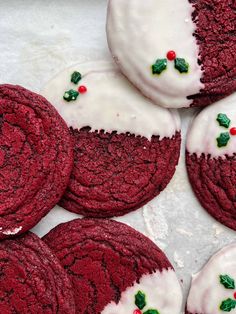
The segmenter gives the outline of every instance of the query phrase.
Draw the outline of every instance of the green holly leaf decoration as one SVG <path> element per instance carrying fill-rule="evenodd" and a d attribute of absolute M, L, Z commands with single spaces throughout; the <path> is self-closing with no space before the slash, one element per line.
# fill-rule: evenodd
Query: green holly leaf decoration
<path fill-rule="evenodd" d="M 65 101 L 66 100 L 67 102 L 74 101 L 75 101 L 79 95 L 80 94 L 76 91 L 74 90 L 70 90 L 65 92 L 63 97 Z"/>
<path fill-rule="evenodd" d="M 217 139 L 218 146 L 219 148 L 227 146 L 228 143 L 230 139 L 230 135 L 229 132 L 224 132 L 226 133 L 221 133 L 219 137 Z"/>
<path fill-rule="evenodd" d="M 222 275 L 218 276 L 220 277 L 220 283 L 227 289 L 235 289 L 235 283 L 234 279 L 227 275 Z"/>
<path fill-rule="evenodd" d="M 216 120 L 219 122 L 219 125 L 226 128 L 229 128 L 231 121 L 226 114 L 224 114 L 220 113 L 220 115 L 219 113 Z"/>
<path fill-rule="evenodd" d="M 223 301 L 220 306 L 220 310 L 227 312 L 229 312 L 236 307 L 236 301 L 230 298 L 227 298 L 229 299 Z"/>
<path fill-rule="evenodd" d="M 143 313 L 144 314 L 160 314 L 157 310 L 151 309 L 148 310 Z"/>
<path fill-rule="evenodd" d="M 175 68 L 181 73 L 188 73 L 189 69 L 189 65 L 184 58 L 176 58 L 175 61 Z"/>
<path fill-rule="evenodd" d="M 145 307 L 147 303 L 146 302 L 146 297 L 144 293 L 140 291 L 138 291 L 138 292 L 135 296 L 135 305 L 141 310 Z"/>
<path fill-rule="evenodd" d="M 163 71 L 167 69 L 167 59 L 157 59 L 156 63 L 152 65 L 152 73 L 155 75 L 156 74 L 160 75 Z"/>
<path fill-rule="evenodd" d="M 71 78 L 71 82 L 75 84 L 78 84 L 79 82 L 82 78 L 82 75 L 78 72 L 76 71 L 72 73 Z"/>

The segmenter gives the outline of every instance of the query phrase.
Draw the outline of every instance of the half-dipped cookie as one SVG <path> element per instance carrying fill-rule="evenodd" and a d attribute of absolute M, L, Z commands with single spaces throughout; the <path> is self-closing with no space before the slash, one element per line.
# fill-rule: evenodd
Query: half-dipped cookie
<path fill-rule="evenodd" d="M 186 162 L 189 179 L 196 196 L 201 204 L 215 219 L 236 231 L 236 93 L 206 108 L 196 116 L 191 125 L 187 137 L 186 158 Z"/>
<path fill-rule="evenodd" d="M 145 95 L 161 106 L 169 108 L 177 108 L 195 106 L 206 106 L 236 91 L 236 38 L 235 34 L 236 26 L 235 2 L 231 0 L 222 0 L 218 1 L 212 0 L 157 0 L 110 0 L 108 5 L 107 28 L 108 43 L 112 54 L 120 69 L 135 86 Z"/>
<path fill-rule="evenodd" d="M 226 313 L 235 314 L 236 312 L 236 244 L 234 243 L 227 246 L 222 249 L 213 256 L 203 268 L 200 272 L 193 276 L 192 282 L 186 306 L 186 314 L 222 314 Z"/>
<path fill-rule="evenodd" d="M 76 313 L 103 314 L 180 314 L 182 301 L 182 292 L 174 270 L 164 253 L 150 240 L 130 227 L 123 224 L 111 220 L 95 219 L 78 219 L 73 221 L 62 224 L 50 231 L 43 239 L 60 260 L 62 265 L 67 272 L 73 285 L 76 305 Z"/>
<path fill-rule="evenodd" d="M 181 137 L 180 132 L 180 121 L 177 113 L 157 106 L 144 97 L 124 78 L 115 65 L 109 62 L 92 63 L 77 65 L 62 72 L 49 82 L 42 91 L 43 95 L 51 101 L 65 120 L 74 139 L 74 166 L 67 189 L 60 203 L 66 209 L 89 217 L 108 217 L 121 215 L 139 208 L 156 196 L 166 187 L 173 175 L 179 158 Z"/>

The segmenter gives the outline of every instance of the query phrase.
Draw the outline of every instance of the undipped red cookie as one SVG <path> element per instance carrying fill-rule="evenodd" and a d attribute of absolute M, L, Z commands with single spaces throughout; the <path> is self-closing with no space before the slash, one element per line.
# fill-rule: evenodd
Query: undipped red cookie
<path fill-rule="evenodd" d="M 53 106 L 43 97 L 25 89 L 22 87 L 10 85 L 0 85 L 0 239 L 25 232 L 37 224 L 37 222 L 51 210 L 61 197 L 64 192 L 68 182 L 73 163 L 73 152 L 70 134 L 66 125 Z"/>
<path fill-rule="evenodd" d="M 180 133 L 180 122 L 177 113 L 154 105 L 144 97 L 129 83 L 112 63 L 106 62 L 98 62 L 78 65 L 64 71 L 47 84 L 41 93 L 53 103 L 67 123 L 75 140 L 75 155 L 74 166 L 69 184 L 66 192 L 60 203 L 65 209 L 91 217 L 108 217 L 121 215 L 140 207 L 156 196 L 166 187 L 173 175 L 178 162 L 181 138 Z"/>
<path fill-rule="evenodd" d="M 236 92 L 230 96 L 210 106 L 202 111 L 194 120 L 190 128 L 187 139 L 186 157 L 186 161 L 189 178 L 193 189 L 202 206 L 214 217 L 219 221 L 232 229 L 236 230 Z"/>
<path fill-rule="evenodd" d="M 0 241 L 0 267 L 1 271 L 0 282 L 0 314 L 11 314 L 15 313 L 24 314 L 71 314 L 75 313 L 75 306 L 73 293 L 71 285 L 66 273 L 58 260 L 52 253 L 42 240 L 32 233 L 28 233 L 15 239 Z"/>
<path fill-rule="evenodd" d="M 59 259 L 66 270 L 73 284 L 77 313 L 102 314 L 180 314 L 182 301 L 182 294 L 180 286 L 174 271 L 170 263 L 162 251 L 150 240 L 138 232 L 124 224 L 109 220 L 78 219 L 73 221 L 62 224 L 50 231 L 43 239 L 51 248 Z"/>
<path fill-rule="evenodd" d="M 236 28 L 236 1 L 228 0 L 146 0 L 110 0 L 108 8 L 107 33 L 109 45 L 113 56 L 122 71 L 134 85 L 138 87 L 143 94 L 152 99 L 155 103 L 164 107 L 175 108 L 194 106 L 206 106 L 236 91 L 236 38 L 235 34 Z"/>
<path fill-rule="evenodd" d="M 230 314 L 236 314 L 236 243 L 235 243 L 225 247 L 212 257 L 199 273 L 193 276 L 192 282 L 188 298 L 186 309 L 186 314 L 221 314 L 230 312 Z"/>

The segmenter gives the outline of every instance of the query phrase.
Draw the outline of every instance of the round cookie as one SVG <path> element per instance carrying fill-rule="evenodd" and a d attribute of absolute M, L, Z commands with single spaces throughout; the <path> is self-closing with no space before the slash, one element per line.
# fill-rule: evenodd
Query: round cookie
<path fill-rule="evenodd" d="M 193 121 L 188 133 L 187 139 L 186 156 L 186 163 L 190 182 L 195 193 L 202 206 L 215 218 L 219 221 L 232 229 L 236 230 L 236 105 L 236 92 L 230 96 L 204 109 Z"/>
<path fill-rule="evenodd" d="M 58 226 L 49 232 L 43 239 L 55 253 L 68 273 L 73 285 L 77 313 L 100 314 L 137 314 L 141 313 L 145 314 L 180 314 L 182 301 L 182 294 L 180 286 L 174 271 L 170 263 L 162 251 L 150 240 L 138 232 L 124 224 L 110 220 L 82 219 L 77 219 Z"/>
<path fill-rule="evenodd" d="M 61 197 L 65 190 L 69 179 L 73 163 L 73 151 L 70 133 L 65 123 L 50 103 L 43 97 L 25 89 L 23 87 L 10 85 L 0 85 L 0 201 L 0 239 L 25 232 L 37 224 L 40 219 L 48 213 L 50 209 L 54 207 Z"/>
<path fill-rule="evenodd" d="M 32 233 L 28 233 L 23 236 L 13 239 L 5 240 L 0 242 L 0 267 L 1 271 L 0 282 L 0 312 L 3 314 L 11 314 L 15 313 L 26 314 L 71 314 L 75 313 L 75 304 L 71 284 L 64 270 L 57 259 L 52 253 L 42 240 Z"/>
<path fill-rule="evenodd" d="M 109 47 L 114 58 L 121 70 L 134 85 L 145 95 L 159 105 L 168 108 L 177 108 L 195 106 L 206 106 L 236 91 L 236 58 L 235 21 L 236 17 L 235 6 L 232 0 L 223 0 L 219 1 L 211 0 L 207 1 L 203 0 L 157 0 L 128 0 L 110 0 L 108 5 L 107 24 L 107 34 Z"/>
<path fill-rule="evenodd" d="M 68 188 L 59 204 L 70 211 L 92 217 L 109 217 L 121 215 L 140 207 L 156 196 L 166 187 L 173 175 L 179 158 L 181 137 L 179 116 L 176 111 L 171 111 L 154 105 L 140 94 L 123 76 L 111 62 L 95 62 L 77 65 L 61 73 L 48 83 L 42 91 L 43 95 L 53 103 L 68 125 L 74 138 L 74 166 Z M 77 89 L 87 91 L 78 93 Z M 73 73 L 72 79 L 76 84 L 70 81 Z"/>
<path fill-rule="evenodd" d="M 186 314 L 222 314 L 228 312 L 231 314 L 236 314 L 236 285 L 235 287 L 236 279 L 236 243 L 234 243 L 226 247 L 225 247 L 212 257 L 199 273 L 193 276 L 192 282 L 187 302 L 186 310 Z"/>

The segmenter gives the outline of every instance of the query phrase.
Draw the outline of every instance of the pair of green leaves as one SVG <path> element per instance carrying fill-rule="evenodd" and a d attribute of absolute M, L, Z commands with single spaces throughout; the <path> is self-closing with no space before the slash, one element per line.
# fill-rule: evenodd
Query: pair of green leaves
<path fill-rule="evenodd" d="M 227 275 L 220 275 L 220 282 L 226 289 L 233 290 L 235 289 L 235 283 L 234 279 Z M 222 302 L 220 306 L 220 310 L 227 312 L 229 312 L 236 307 L 236 300 L 234 300 L 230 298 L 227 299 L 223 301 Z"/>
<path fill-rule="evenodd" d="M 74 101 L 78 98 L 79 94 L 79 92 L 75 90 L 71 89 L 71 90 L 66 91 L 63 96 L 64 100 L 68 101 L 66 102 Z M 82 77 L 81 73 L 80 73 L 76 71 L 72 73 L 71 78 L 71 82 L 75 84 L 78 84 L 79 82 L 82 78 Z"/>
<path fill-rule="evenodd" d="M 230 133 L 228 132 L 222 132 L 216 140 L 219 148 L 227 146 L 228 143 L 230 139 Z M 218 121 L 219 125 L 227 129 L 229 128 L 231 121 L 226 114 L 219 113 L 216 120 Z"/>
<path fill-rule="evenodd" d="M 143 310 L 146 305 L 147 305 L 146 298 L 145 294 L 141 291 L 137 291 L 139 292 L 135 295 L 135 305 L 140 309 L 138 310 Z M 142 314 L 160 314 L 157 310 L 153 309 L 149 309 Z"/>
<path fill-rule="evenodd" d="M 152 65 L 152 73 L 160 75 L 163 71 L 167 69 L 167 62 L 168 62 L 166 58 L 162 59 L 157 59 L 155 64 Z M 188 73 L 189 69 L 189 65 L 186 61 L 185 59 L 181 58 L 177 58 L 174 60 L 175 66 L 175 68 L 181 73 Z"/>

